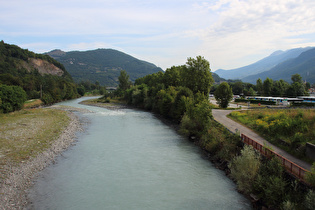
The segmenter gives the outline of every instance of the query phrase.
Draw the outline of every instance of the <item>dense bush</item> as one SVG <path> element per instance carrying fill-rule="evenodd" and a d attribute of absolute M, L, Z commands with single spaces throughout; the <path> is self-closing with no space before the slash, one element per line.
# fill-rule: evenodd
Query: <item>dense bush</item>
<path fill-rule="evenodd" d="M 26 100 L 26 94 L 24 90 L 21 87 L 15 86 L 0 85 L 0 113 L 1 111 L 4 113 L 12 112 L 18 110 L 19 110 L 23 107 L 24 103 Z"/>
<path fill-rule="evenodd" d="M 249 146 L 245 145 L 242 151 L 240 156 L 236 156 L 231 162 L 229 165 L 229 167 L 231 171 L 231 175 L 233 179 L 235 179 L 239 190 L 247 194 L 251 193 L 253 190 L 253 184 L 258 174 L 259 169 L 260 165 L 260 158 L 259 156 L 251 146 Z"/>
<path fill-rule="evenodd" d="M 306 181 L 313 186 L 315 186 L 315 162 L 314 162 L 311 168 L 311 171 L 306 173 Z"/>
<path fill-rule="evenodd" d="M 288 194 L 286 190 L 288 184 L 283 176 L 285 170 L 277 158 L 273 158 L 270 160 L 268 159 L 262 162 L 257 176 L 253 184 L 254 190 L 256 194 L 259 198 L 263 200 L 263 202 L 269 206 L 275 207 L 279 207 L 282 203 L 278 201 L 284 201 L 287 197 Z"/>

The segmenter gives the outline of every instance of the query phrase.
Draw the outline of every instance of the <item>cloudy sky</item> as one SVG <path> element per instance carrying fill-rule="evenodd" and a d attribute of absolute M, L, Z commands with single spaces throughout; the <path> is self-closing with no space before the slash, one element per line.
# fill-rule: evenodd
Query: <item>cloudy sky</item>
<path fill-rule="evenodd" d="M 60 49 L 65 51 L 80 50 L 90 50 L 98 48 L 110 48 L 120 50 L 137 58 L 151 62 L 165 69 L 175 65 L 185 64 L 187 57 L 204 56 L 209 62 L 213 71 L 220 68 L 229 69 L 245 66 L 265 57 L 277 50 L 285 50 L 298 47 L 315 46 L 315 0 L 179 0 L 28 0 L 0 0 L 0 40 L 40 53 L 47 52 L 54 49 Z"/>

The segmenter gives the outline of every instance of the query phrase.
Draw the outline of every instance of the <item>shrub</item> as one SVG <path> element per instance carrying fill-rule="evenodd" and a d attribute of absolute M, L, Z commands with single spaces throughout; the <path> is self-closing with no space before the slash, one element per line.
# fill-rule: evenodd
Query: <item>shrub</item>
<path fill-rule="evenodd" d="M 254 186 L 255 190 L 258 195 L 264 202 L 265 203 L 270 206 L 277 207 L 282 204 L 285 200 L 286 193 L 285 189 L 288 183 L 284 180 L 283 175 L 284 170 L 282 165 L 281 164 L 278 159 L 274 158 L 270 159 L 272 160 L 267 159 L 260 167 L 259 173 L 256 180 L 255 179 Z"/>
<path fill-rule="evenodd" d="M 242 151 L 241 149 L 241 155 L 234 158 L 229 165 L 230 171 L 231 169 L 231 174 L 232 178 L 236 181 L 238 189 L 243 192 L 247 194 L 251 193 L 253 189 L 252 187 L 260 166 L 260 157 L 251 146 L 249 146 L 245 145 L 243 149 Z"/>
<path fill-rule="evenodd" d="M 315 208 L 315 192 L 311 190 L 309 190 L 308 194 L 306 196 L 304 203 L 305 208 L 310 210 L 314 210 Z"/>
<path fill-rule="evenodd" d="M 20 110 L 23 106 L 27 98 L 27 96 L 25 92 L 22 88 L 18 86 L 14 86 L 0 85 L 0 99 L 1 101 L 0 106 L 0 110 L 2 110 L 4 114 L 5 113 L 12 112 L 18 110 Z"/>
<path fill-rule="evenodd" d="M 212 116 L 210 103 L 206 100 L 202 101 L 195 105 L 194 104 L 192 99 L 188 98 L 186 100 L 185 99 L 186 103 L 187 110 L 181 121 L 181 129 L 183 133 L 189 136 L 193 135 L 199 138 L 204 134 L 206 133 L 208 128 L 210 127 Z"/>
<path fill-rule="evenodd" d="M 311 168 L 311 171 L 306 173 L 306 174 L 305 178 L 307 182 L 311 185 L 315 187 L 315 162 L 314 162 Z"/>

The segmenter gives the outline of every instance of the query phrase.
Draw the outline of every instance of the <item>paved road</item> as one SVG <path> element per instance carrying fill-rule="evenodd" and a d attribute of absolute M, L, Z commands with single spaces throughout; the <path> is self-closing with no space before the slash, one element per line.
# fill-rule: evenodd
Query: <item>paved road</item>
<path fill-rule="evenodd" d="M 296 158 L 279 148 L 271 144 L 263 138 L 261 137 L 250 129 L 232 120 L 225 115 L 227 115 L 233 111 L 231 110 L 225 110 L 213 109 L 212 112 L 213 116 L 215 120 L 223 125 L 231 131 L 231 132 L 236 133 L 236 131 L 238 131 L 242 134 L 244 134 L 250 138 L 264 145 L 267 145 L 272 147 L 273 151 L 280 155 L 281 155 L 289 160 L 305 169 L 310 170 L 311 166 L 311 164 L 309 164 Z"/>

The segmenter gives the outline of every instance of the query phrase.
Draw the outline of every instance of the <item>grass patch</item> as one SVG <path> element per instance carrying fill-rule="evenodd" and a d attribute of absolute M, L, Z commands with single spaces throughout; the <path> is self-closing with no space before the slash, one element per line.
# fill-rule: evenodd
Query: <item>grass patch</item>
<path fill-rule="evenodd" d="M 43 101 L 42 103 L 41 99 L 31 99 L 33 100 L 29 100 L 25 102 L 23 107 L 26 108 L 35 108 L 40 106 L 43 105 Z"/>
<path fill-rule="evenodd" d="M 0 169 L 2 177 L 3 175 L 3 166 L 10 164 L 17 165 L 20 163 L 38 155 L 39 153 L 44 151 L 49 148 L 52 143 L 61 133 L 68 124 L 70 119 L 65 111 L 50 109 L 33 109 L 31 110 L 24 110 L 7 114 L 0 114 Z"/>
<path fill-rule="evenodd" d="M 269 141 L 279 147 L 294 155 L 307 161 L 312 162 L 305 157 L 305 146 L 307 142 L 315 144 L 315 110 L 303 109 L 274 110 L 269 109 L 264 109 L 260 110 L 250 110 L 237 112 L 233 112 L 228 116 L 254 130 Z"/>

